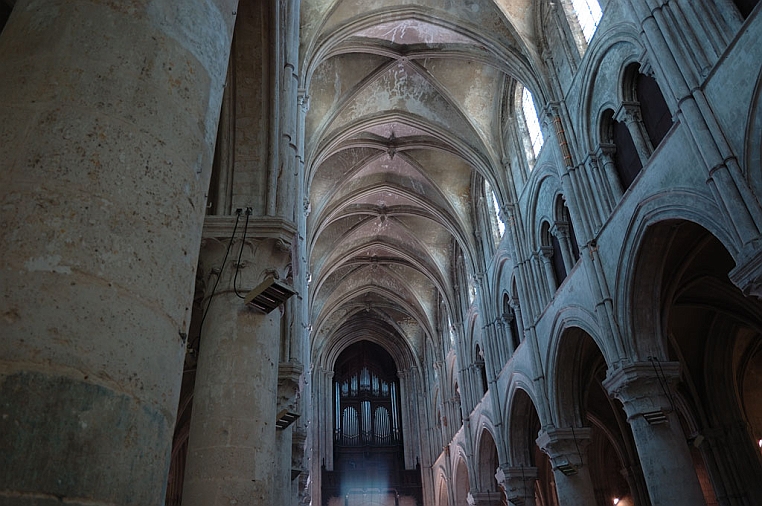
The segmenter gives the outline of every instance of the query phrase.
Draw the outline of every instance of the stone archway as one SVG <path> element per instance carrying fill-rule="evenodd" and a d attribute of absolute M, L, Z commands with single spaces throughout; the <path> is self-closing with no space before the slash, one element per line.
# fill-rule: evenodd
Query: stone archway
<path fill-rule="evenodd" d="M 517 505 L 536 506 L 558 506 L 552 468 L 550 460 L 541 450 L 536 442 L 541 426 L 540 420 L 534 403 L 528 394 L 523 389 L 517 389 L 510 402 L 509 421 L 509 448 L 510 467 L 501 469 L 503 479 L 501 485 L 509 501 Z"/>
<path fill-rule="evenodd" d="M 758 478 L 762 472 L 758 443 L 762 436 L 762 306 L 757 300 L 748 298 L 729 280 L 728 274 L 734 267 L 734 260 L 721 242 L 704 228 L 691 222 L 675 220 L 656 224 L 646 234 L 640 254 L 663 259 L 661 263 L 638 263 L 637 290 L 649 290 L 659 298 L 654 308 L 658 313 L 635 324 L 645 333 L 651 331 L 657 340 L 652 345 L 664 355 L 649 357 L 656 371 L 661 372 L 669 364 L 679 364 L 679 377 L 674 379 L 674 393 L 670 401 L 679 418 L 704 497 L 708 504 L 745 504 L 762 495 L 762 486 Z M 653 325 L 650 329 L 644 326 L 649 320 Z"/>
<path fill-rule="evenodd" d="M 463 458 L 459 458 L 455 467 L 454 491 L 455 503 L 456 506 L 465 506 L 469 503 L 467 501 L 470 493 L 470 489 L 468 468 L 464 459 Z"/>
<path fill-rule="evenodd" d="M 478 444 L 478 450 L 476 458 L 476 467 L 478 491 L 471 493 L 476 505 L 481 506 L 498 506 L 504 503 L 505 497 L 503 493 L 499 490 L 499 485 L 496 479 L 495 474 L 499 466 L 498 451 L 493 437 L 491 432 L 485 428 L 481 433 Z"/>
<path fill-rule="evenodd" d="M 600 348 L 589 333 L 578 327 L 569 327 L 561 333 L 556 361 L 554 387 L 556 394 L 558 427 L 546 430 L 538 440 L 553 461 L 559 498 L 561 504 L 579 504 L 594 503 L 600 506 L 611 505 L 615 500 L 617 505 L 627 506 L 647 504 L 647 492 L 632 434 L 620 404 L 611 399 L 603 385 L 608 367 Z"/>

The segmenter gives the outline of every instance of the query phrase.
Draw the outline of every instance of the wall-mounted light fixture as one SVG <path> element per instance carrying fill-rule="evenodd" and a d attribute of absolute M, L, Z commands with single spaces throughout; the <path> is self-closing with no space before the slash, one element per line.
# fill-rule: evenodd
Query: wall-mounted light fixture
<path fill-rule="evenodd" d="M 246 305 L 265 314 L 269 313 L 278 307 L 296 293 L 294 289 L 289 285 L 277 279 L 273 276 L 268 276 L 261 284 L 252 290 L 246 295 L 245 300 Z"/>

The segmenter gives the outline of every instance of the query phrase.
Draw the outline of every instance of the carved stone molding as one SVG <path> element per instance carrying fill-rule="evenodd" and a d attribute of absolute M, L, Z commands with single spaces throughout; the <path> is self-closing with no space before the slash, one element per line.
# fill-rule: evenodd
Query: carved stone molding
<path fill-rule="evenodd" d="M 620 122 L 629 123 L 642 121 L 640 107 L 639 103 L 626 101 L 621 103 L 619 108 L 614 115 L 615 119 Z"/>
<path fill-rule="evenodd" d="M 680 364 L 676 362 L 661 362 L 655 360 L 624 365 L 615 369 L 609 369 L 607 376 L 603 383 L 604 388 L 612 395 L 621 401 L 629 420 L 642 415 L 650 423 L 663 422 L 667 421 L 666 415 L 674 410 L 671 390 L 672 384 L 678 380 L 680 373 Z"/>
<path fill-rule="evenodd" d="M 541 432 L 536 442 L 540 449 L 550 457 L 554 469 L 560 470 L 565 474 L 573 474 L 586 463 L 586 452 L 591 440 L 591 429 L 586 427 L 578 428 L 550 428 Z"/>
<path fill-rule="evenodd" d="M 497 469 L 495 477 L 499 485 L 503 490 L 507 499 L 517 506 L 531 505 L 535 505 L 535 482 L 538 477 L 538 471 L 536 467 L 501 467 Z"/>
<path fill-rule="evenodd" d="M 762 300 L 762 250 L 758 250 L 757 254 L 746 261 L 737 265 L 729 274 L 729 278 L 735 285 L 739 287 L 746 296 L 752 296 Z"/>
<path fill-rule="evenodd" d="M 250 217 L 246 233 L 246 237 L 254 240 L 273 239 L 282 243 L 282 247 L 287 250 L 291 248 L 296 236 L 297 230 L 296 225 L 292 222 L 281 218 L 269 217 Z M 202 237 L 207 238 L 225 239 L 231 236 L 235 227 L 237 216 L 207 216 L 204 222 Z M 238 222 L 238 229 L 236 234 L 243 231 L 245 217 L 241 216 Z"/>

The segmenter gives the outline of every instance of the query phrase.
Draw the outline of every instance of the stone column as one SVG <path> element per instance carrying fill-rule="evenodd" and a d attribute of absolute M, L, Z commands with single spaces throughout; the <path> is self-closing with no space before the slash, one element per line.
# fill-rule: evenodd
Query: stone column
<path fill-rule="evenodd" d="M 275 497 L 275 504 L 292 504 L 298 495 L 298 489 L 293 487 L 295 478 L 303 471 L 304 446 L 306 431 L 300 428 L 302 411 L 300 404 L 302 376 L 304 369 L 301 363 L 293 361 L 289 362 L 280 362 L 278 367 L 277 396 L 277 404 L 276 413 L 280 414 L 284 412 L 291 416 L 299 417 L 288 426 L 276 431 L 278 447 L 276 451 L 282 461 L 274 484 L 279 490 L 275 491 L 280 495 Z M 289 331 L 285 328 L 281 335 L 286 334 L 280 341 L 290 341 Z M 292 297 L 286 304 L 290 303 L 297 297 Z M 299 437 L 300 432 L 305 437 Z M 281 360 L 283 357 L 281 349 Z"/>
<path fill-rule="evenodd" d="M 19 505 L 60 503 L 98 505 L 154 505 L 163 503 L 185 351 L 204 207 L 236 5 L 234 0 L 123 2 L 18 0 L 0 39 L 0 327 L 0 503 Z"/>
<path fill-rule="evenodd" d="M 546 285 L 549 289 L 549 296 L 548 300 L 553 297 L 553 295 L 557 289 L 561 280 L 556 280 L 555 274 L 551 263 L 554 252 L 552 246 L 544 246 L 540 248 L 539 254 L 543 267 L 544 274 L 546 279 Z"/>
<path fill-rule="evenodd" d="M 550 228 L 550 233 L 554 235 L 558 241 L 560 246 L 562 256 L 567 273 L 570 273 L 576 263 L 570 241 L 569 224 L 565 222 L 557 222 Z"/>
<path fill-rule="evenodd" d="M 522 316 L 522 309 L 519 303 L 515 301 L 511 300 L 510 304 L 515 316 L 517 325 L 516 326 L 519 334 L 517 337 L 517 341 L 519 342 L 519 346 L 523 341 L 523 335 L 525 327 Z"/>
<path fill-rule="evenodd" d="M 608 188 L 612 194 L 611 209 L 615 208 L 618 202 L 622 198 L 624 191 L 617 174 L 614 159 L 616 150 L 616 146 L 612 144 L 603 143 L 599 145 L 596 155 L 603 167 L 603 172 L 606 178 Z"/>
<path fill-rule="evenodd" d="M 534 467 L 499 467 L 495 476 L 499 485 L 505 494 L 507 499 L 516 506 L 535 506 L 535 483 L 538 477 L 538 470 Z"/>
<path fill-rule="evenodd" d="M 595 494 L 587 463 L 587 448 L 591 441 L 591 428 L 570 428 L 566 429 L 550 428 L 541 432 L 536 442 L 543 452 L 550 457 L 554 474 L 558 499 L 563 506 L 586 506 L 596 504 Z"/>
<path fill-rule="evenodd" d="M 506 342 L 505 347 L 508 353 L 501 361 L 504 365 L 512 357 L 515 352 L 515 349 L 513 341 L 513 333 L 510 324 L 514 317 L 513 315 L 509 314 L 500 317 L 497 322 L 499 334 Z"/>
<path fill-rule="evenodd" d="M 546 110 L 547 114 L 547 122 L 553 124 L 555 128 L 555 133 L 563 159 L 564 168 L 560 174 L 563 191 L 572 217 L 583 242 L 593 235 L 592 227 L 596 228 L 604 217 L 595 215 L 595 209 L 589 205 L 593 196 L 586 192 L 576 170 L 577 164 L 572 155 L 567 137 L 563 118 L 567 119 L 566 123 L 569 124 L 567 112 L 561 103 L 551 102 Z"/>
<path fill-rule="evenodd" d="M 247 233 L 256 239 L 235 242 L 223 270 L 222 265 L 228 240 L 208 239 L 204 241 L 200 268 L 214 278 L 220 277 L 216 292 L 206 294 L 208 307 L 201 336 L 183 496 L 183 506 L 275 504 L 279 496 L 275 486 L 282 470 L 275 424 L 277 416 L 279 347 L 281 336 L 281 312 L 278 308 L 266 315 L 246 306 L 238 294 L 244 295 L 271 274 L 284 275 L 289 256 L 285 228 L 281 241 L 264 238 L 264 231 L 255 224 Z M 215 237 L 222 237 L 221 231 L 234 228 L 215 223 L 218 230 L 208 231 L 211 225 L 207 222 L 207 233 Z M 238 251 L 244 251 L 238 264 Z"/>
<path fill-rule="evenodd" d="M 762 498 L 762 483 L 759 479 L 760 473 L 760 449 L 756 444 L 752 444 L 747 424 L 740 420 L 733 423 L 703 430 L 700 435 L 700 439 L 694 440 L 693 444 L 698 446 L 707 464 L 707 469 L 713 478 L 715 493 L 720 504 L 755 504 L 750 498 Z"/>
<path fill-rule="evenodd" d="M 658 363 L 640 362 L 609 370 L 604 385 L 608 392 L 622 402 L 631 427 L 652 505 L 694 506 L 706 504 L 694 468 L 691 456 L 671 398 L 671 383 L 679 378 L 679 363 L 674 362 Z"/>
<path fill-rule="evenodd" d="M 646 130 L 641 118 L 640 108 L 639 104 L 631 102 L 623 102 L 615 115 L 616 120 L 625 123 L 630 133 L 641 162 L 644 167 L 646 165 L 653 151 L 653 147 L 650 141 Z"/>

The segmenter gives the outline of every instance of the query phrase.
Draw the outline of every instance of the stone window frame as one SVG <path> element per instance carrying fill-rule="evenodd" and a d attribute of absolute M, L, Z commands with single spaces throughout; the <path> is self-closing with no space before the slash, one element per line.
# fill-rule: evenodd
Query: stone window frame
<path fill-rule="evenodd" d="M 485 211 L 489 225 L 489 229 L 488 233 L 491 238 L 495 248 L 497 248 L 505 234 L 506 230 L 506 223 L 502 216 L 502 211 L 498 196 L 491 184 L 485 179 L 483 185 L 483 192 L 485 207 Z"/>
<path fill-rule="evenodd" d="M 538 112 L 543 109 L 537 107 L 537 103 L 534 95 L 530 89 L 520 83 L 516 84 L 515 107 L 520 141 L 523 145 L 525 157 L 530 172 L 532 171 L 541 152 L 545 142 L 545 135 L 542 130 L 542 123 Z M 536 129 L 535 134 L 539 134 L 539 142 L 534 142 L 532 128 L 525 112 L 530 104 L 534 111 L 534 118 L 536 118 Z M 525 91 L 530 96 L 531 102 L 527 101 L 525 106 Z"/>
<path fill-rule="evenodd" d="M 580 56 L 583 56 L 595 36 L 605 11 L 605 6 L 606 0 L 560 0 L 567 22 Z M 583 2 L 588 5 L 591 2 L 595 2 L 600 10 L 600 16 L 594 22 L 594 28 L 590 36 L 586 35 L 575 4 L 579 2 Z"/>

